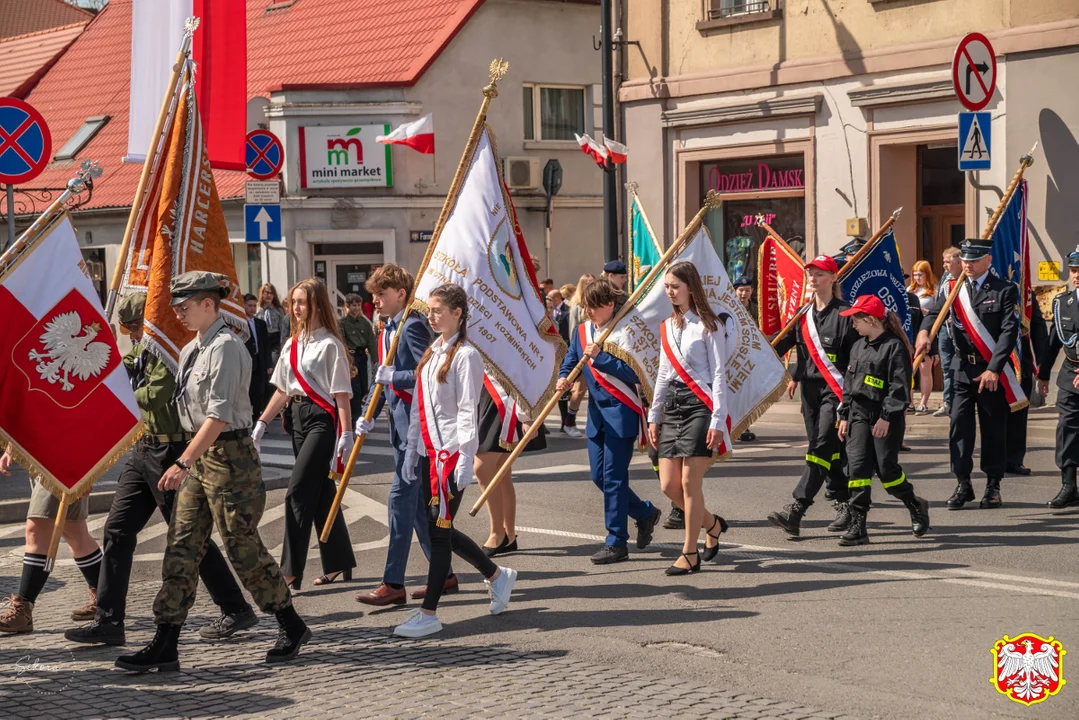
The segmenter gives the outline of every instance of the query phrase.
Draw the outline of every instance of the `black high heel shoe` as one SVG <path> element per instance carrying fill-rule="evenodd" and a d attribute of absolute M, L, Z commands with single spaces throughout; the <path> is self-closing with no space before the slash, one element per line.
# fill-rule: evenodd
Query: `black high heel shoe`
<path fill-rule="evenodd" d="M 352 569 L 350 568 L 345 570 L 334 573 L 332 579 L 328 573 L 314 580 L 314 586 L 321 586 L 331 584 L 341 578 L 344 582 L 352 582 Z"/>
<path fill-rule="evenodd" d="M 685 558 L 690 567 L 688 568 L 683 568 L 673 564 L 665 570 L 665 574 L 669 576 L 680 576 L 699 572 L 701 569 L 701 561 L 700 554 L 696 551 L 689 553 L 681 553 L 681 557 Z M 690 555 L 697 556 L 697 561 L 694 565 L 690 560 Z"/>
<path fill-rule="evenodd" d="M 718 541 L 723 533 L 727 532 L 729 529 L 727 522 L 721 517 L 714 514 L 713 517 L 714 521 L 711 527 L 706 530 L 706 534 L 710 537 Z M 713 560 L 718 554 L 718 542 L 716 546 L 706 547 L 704 551 L 701 555 L 701 559 L 706 562 Z M 718 523 L 720 530 L 720 535 L 713 535 L 712 532 Z"/>
<path fill-rule="evenodd" d="M 485 545 L 481 548 L 486 556 L 489 558 L 494 557 L 503 552 L 506 551 L 509 546 L 508 535 L 504 535 L 503 539 L 496 547 L 490 547 Z"/>

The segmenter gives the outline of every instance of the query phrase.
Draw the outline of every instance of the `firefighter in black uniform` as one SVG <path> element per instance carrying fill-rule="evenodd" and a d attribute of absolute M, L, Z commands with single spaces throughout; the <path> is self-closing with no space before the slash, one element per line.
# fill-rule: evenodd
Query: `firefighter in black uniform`
<path fill-rule="evenodd" d="M 838 268 L 834 258 L 819 256 L 806 265 L 810 289 L 814 291 L 811 308 L 797 323 L 794 329 L 774 347 L 780 357 L 797 346 L 797 363 L 792 374 L 794 380 L 801 384 L 802 412 L 809 442 L 803 474 L 793 494 L 794 502 L 767 517 L 770 522 L 796 538 L 800 532 L 800 522 L 820 488 L 827 482 L 825 498 L 834 502 L 837 518 L 827 527 L 830 532 L 843 532 L 851 521 L 847 503 L 849 495 L 837 431 L 837 410 L 841 399 L 842 375 L 846 370 L 851 347 L 858 338 L 849 319 L 839 314 L 850 306 L 840 298 L 836 278 Z"/>
<path fill-rule="evenodd" d="M 917 496 L 898 461 L 898 455 L 905 431 L 905 412 L 910 403 L 911 375 L 911 346 L 901 322 L 875 295 L 858 296 L 854 305 L 840 314 L 852 318 L 854 328 L 862 338 L 854 344 L 845 376 L 843 401 L 839 407 L 839 439 L 845 440 L 848 461 L 851 523 L 838 543 L 845 546 L 868 544 L 866 519 L 871 503 L 872 474 L 876 472 L 886 492 L 902 501 L 910 513 L 913 535 L 922 537 L 929 529 L 928 501 Z"/>
<path fill-rule="evenodd" d="M 1069 277 L 1072 288 L 1055 297 L 1053 307 L 1053 327 L 1049 333 L 1047 352 L 1039 358 L 1038 391 L 1044 398 L 1048 393 L 1050 375 L 1058 353 L 1063 348 L 1066 357 L 1057 378 L 1058 393 L 1057 397 L 1058 419 L 1056 435 L 1056 462 L 1062 473 L 1062 489 L 1049 503 L 1049 507 L 1057 509 L 1079 504 L 1076 475 L 1079 464 L 1079 245 L 1068 257 Z"/>
<path fill-rule="evenodd" d="M 1017 311 L 1018 295 L 1016 285 L 991 274 L 991 241 L 968 239 L 960 245 L 965 285 L 950 310 L 956 352 L 953 362 L 955 396 L 951 408 L 949 441 L 952 471 L 958 482 L 955 492 L 945 503 L 950 510 L 957 510 L 975 499 L 971 478 L 975 437 L 975 413 L 981 430 L 981 468 L 987 475 L 986 489 L 980 504 L 980 508 L 995 508 L 1001 505 L 1000 484 L 1006 465 L 1006 436 L 1010 409 L 1005 387 L 1005 366 L 1018 338 L 1020 325 Z M 930 348 L 929 333 L 945 302 L 941 297 L 926 314 L 917 337 L 916 352 L 928 355 Z M 966 326 L 957 312 L 963 302 L 974 315 L 970 323 L 979 322 L 993 343 L 990 358 L 983 356 L 978 346 L 988 347 L 988 342 L 971 340 L 977 333 L 975 328 Z M 1027 401 L 1017 397 L 1013 409 L 1019 409 Z"/>
<path fill-rule="evenodd" d="M 1048 335 L 1046 325 L 1037 301 L 1031 297 L 1031 316 L 1029 332 L 1020 335 L 1020 363 L 1021 371 L 1020 384 L 1026 397 L 1030 399 L 1034 386 L 1034 373 L 1035 359 L 1044 357 L 1048 350 Z M 1022 409 L 1011 413 L 1008 419 L 1007 438 L 1006 473 L 1023 476 L 1029 476 L 1032 470 L 1023 464 L 1027 448 L 1027 427 L 1029 407 L 1023 407 Z"/>

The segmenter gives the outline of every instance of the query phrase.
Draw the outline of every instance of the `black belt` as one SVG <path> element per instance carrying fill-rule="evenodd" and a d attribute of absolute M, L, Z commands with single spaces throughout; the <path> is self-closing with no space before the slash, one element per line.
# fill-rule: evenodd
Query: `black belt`
<path fill-rule="evenodd" d="M 243 438 L 250 437 L 251 430 L 248 428 L 226 431 L 219 434 L 214 442 L 225 441 L 238 440 Z M 189 441 L 193 440 L 196 434 L 197 433 L 189 433 L 183 432 L 184 440 Z"/>
<path fill-rule="evenodd" d="M 149 444 L 166 444 L 187 441 L 195 435 L 181 432 L 180 433 L 164 434 L 155 434 L 145 433 L 142 437 L 143 441 Z"/>

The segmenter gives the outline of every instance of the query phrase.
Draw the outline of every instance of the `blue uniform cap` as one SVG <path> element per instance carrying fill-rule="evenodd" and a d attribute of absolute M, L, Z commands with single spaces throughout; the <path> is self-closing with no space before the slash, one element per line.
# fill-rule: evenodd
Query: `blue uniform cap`
<path fill-rule="evenodd" d="M 616 274 L 623 275 L 627 274 L 627 269 L 625 263 L 619 260 L 614 260 L 607 263 L 603 266 L 603 272 L 609 275 Z"/>

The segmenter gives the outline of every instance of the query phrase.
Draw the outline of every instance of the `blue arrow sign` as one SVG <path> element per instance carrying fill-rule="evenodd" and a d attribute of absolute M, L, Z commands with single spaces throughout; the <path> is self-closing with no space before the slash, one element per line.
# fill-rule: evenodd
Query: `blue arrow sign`
<path fill-rule="evenodd" d="M 960 171 L 989 170 L 991 166 L 991 112 L 960 112 L 958 116 L 958 138 L 959 160 L 958 167 Z"/>
<path fill-rule="evenodd" d="M 281 216 L 281 210 L 280 205 L 244 205 L 245 221 L 245 239 L 247 243 L 268 242 L 278 242 L 282 241 Z"/>

